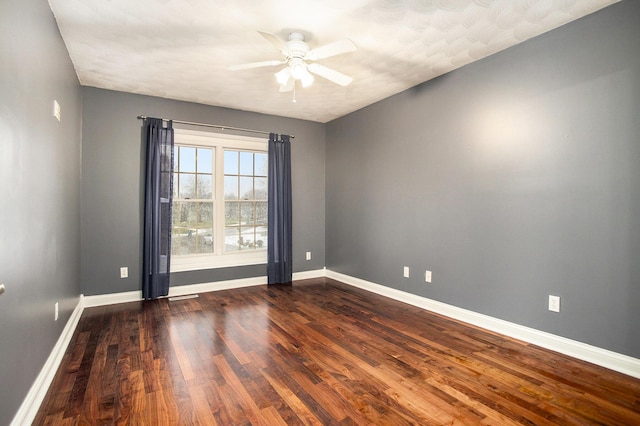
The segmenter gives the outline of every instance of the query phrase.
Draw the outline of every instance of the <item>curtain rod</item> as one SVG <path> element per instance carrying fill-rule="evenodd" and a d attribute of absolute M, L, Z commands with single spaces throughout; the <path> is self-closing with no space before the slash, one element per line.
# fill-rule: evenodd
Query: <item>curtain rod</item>
<path fill-rule="evenodd" d="M 268 135 L 272 132 L 249 129 L 227 126 L 218 125 L 214 124 L 201 123 L 178 120 L 171 120 L 162 118 L 163 121 L 172 121 L 173 123 L 177 123 L 196 126 L 205 127 L 215 128 L 223 130 L 230 130 L 248 132 Z M 141 115 L 136 118 L 143 120 L 147 118 L 147 116 Z M 293 135 L 289 135 L 292 140 L 296 137 Z"/>

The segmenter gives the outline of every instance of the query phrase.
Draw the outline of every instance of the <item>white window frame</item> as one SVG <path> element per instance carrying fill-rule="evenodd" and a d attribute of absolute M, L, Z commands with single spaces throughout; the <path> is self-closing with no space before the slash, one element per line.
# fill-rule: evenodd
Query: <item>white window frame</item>
<path fill-rule="evenodd" d="M 201 147 L 214 148 L 214 170 L 213 177 L 214 193 L 214 225 L 213 229 L 214 253 L 183 255 L 171 255 L 171 272 L 176 272 L 248 265 L 267 264 L 267 249 L 261 249 L 224 253 L 224 149 L 268 152 L 268 140 L 259 138 L 231 135 L 225 135 L 207 132 L 182 129 L 174 129 L 174 144 Z"/>

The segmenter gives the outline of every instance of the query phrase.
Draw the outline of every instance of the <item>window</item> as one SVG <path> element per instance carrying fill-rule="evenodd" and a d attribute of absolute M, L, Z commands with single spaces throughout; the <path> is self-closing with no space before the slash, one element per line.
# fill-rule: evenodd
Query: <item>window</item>
<path fill-rule="evenodd" d="M 213 185 L 213 159 L 214 149 L 181 145 L 174 145 L 174 180 L 173 203 L 172 252 L 173 256 L 208 253 L 213 253 L 213 216 L 214 208 Z"/>
<path fill-rule="evenodd" d="M 224 251 L 228 252 L 266 248 L 267 240 L 267 153 L 240 151 L 224 149 L 224 194 L 225 216 L 225 237 Z"/>
<path fill-rule="evenodd" d="M 267 141 L 254 138 L 239 137 L 175 129 L 174 161 L 172 247 L 171 272 L 251 264 L 266 263 L 267 233 L 267 196 L 268 192 L 267 171 Z"/>

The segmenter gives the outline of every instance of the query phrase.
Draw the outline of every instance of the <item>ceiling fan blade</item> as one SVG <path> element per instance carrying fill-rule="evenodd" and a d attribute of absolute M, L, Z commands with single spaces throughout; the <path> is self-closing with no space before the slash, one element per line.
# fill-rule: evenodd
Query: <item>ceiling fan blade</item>
<path fill-rule="evenodd" d="M 289 77 L 289 78 L 286 84 L 280 86 L 279 91 L 280 92 L 289 92 L 293 90 L 294 88 L 295 83 L 295 79 L 293 77 Z"/>
<path fill-rule="evenodd" d="M 261 35 L 268 41 L 277 49 L 284 54 L 287 50 L 285 42 L 273 34 L 267 32 L 259 31 L 257 32 Z"/>
<path fill-rule="evenodd" d="M 309 60 L 317 60 L 350 52 L 357 50 L 357 47 L 354 42 L 349 39 L 343 39 L 338 41 L 313 49 L 307 52 L 305 58 Z"/>
<path fill-rule="evenodd" d="M 352 78 L 344 74 L 324 66 L 316 63 L 308 64 L 308 70 L 313 73 L 317 75 L 333 82 L 342 86 L 346 86 L 350 84 L 353 80 Z"/>
<path fill-rule="evenodd" d="M 238 65 L 229 66 L 228 69 L 232 71 L 242 70 L 255 68 L 262 67 L 274 66 L 286 63 L 286 60 L 271 60 L 269 61 L 264 61 L 244 64 Z"/>

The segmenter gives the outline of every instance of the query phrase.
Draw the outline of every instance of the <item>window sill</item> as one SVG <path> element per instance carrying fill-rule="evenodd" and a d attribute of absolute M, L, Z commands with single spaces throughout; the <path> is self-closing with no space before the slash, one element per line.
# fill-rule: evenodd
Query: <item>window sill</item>
<path fill-rule="evenodd" d="M 260 250 L 247 253 L 236 253 L 221 255 L 211 255 L 207 254 L 201 255 L 193 255 L 171 256 L 171 272 L 178 272 L 198 270 L 254 265 L 263 264 L 267 263 L 267 250 Z"/>

